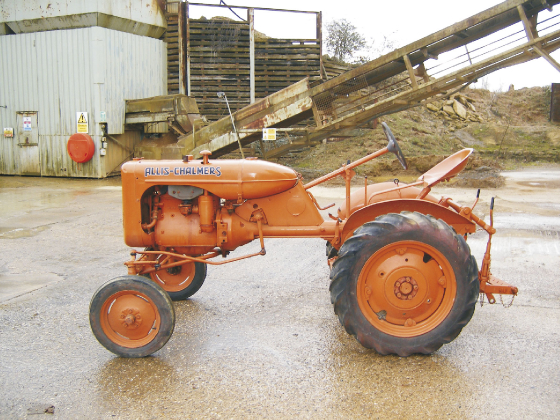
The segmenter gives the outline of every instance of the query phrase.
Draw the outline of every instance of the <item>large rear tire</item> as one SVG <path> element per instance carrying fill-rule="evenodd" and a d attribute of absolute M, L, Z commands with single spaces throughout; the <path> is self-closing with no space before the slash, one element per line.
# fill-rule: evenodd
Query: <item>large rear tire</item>
<path fill-rule="evenodd" d="M 341 323 L 363 346 L 374 349 L 381 354 L 397 354 L 404 357 L 416 353 L 430 354 L 456 338 L 473 315 L 479 291 L 478 270 L 476 262 L 465 240 L 444 222 L 419 213 L 404 212 L 400 214 L 387 214 L 363 225 L 341 247 L 331 273 L 331 300 Z"/>
<path fill-rule="evenodd" d="M 90 324 L 93 332 L 98 341 L 108 350 L 122 357 L 145 357 L 161 349 L 167 342 L 173 333 L 175 322 L 175 315 L 173 305 L 167 293 L 160 287 L 152 281 L 141 276 L 121 276 L 106 283 L 97 290 L 90 303 Z"/>

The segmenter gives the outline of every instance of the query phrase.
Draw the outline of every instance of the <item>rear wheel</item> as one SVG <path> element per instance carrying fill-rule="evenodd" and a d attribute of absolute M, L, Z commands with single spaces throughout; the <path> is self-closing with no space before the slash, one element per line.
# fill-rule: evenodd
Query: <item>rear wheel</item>
<path fill-rule="evenodd" d="M 196 293 L 201 287 L 205 280 L 207 272 L 207 268 L 206 264 L 198 262 L 192 262 L 179 266 L 173 267 L 166 269 L 161 269 L 150 273 L 145 276 L 150 278 L 167 292 L 173 301 L 185 300 Z M 153 261 L 156 260 L 161 263 L 168 257 L 163 254 L 148 254 L 148 259 Z M 168 263 L 175 261 L 171 258 Z"/>
<path fill-rule="evenodd" d="M 144 357 L 157 351 L 165 345 L 171 336 L 174 328 L 175 316 L 173 305 L 167 293 L 160 287 L 142 276 L 121 276 L 106 283 L 97 290 L 90 303 L 90 324 L 93 332 L 99 342 L 110 351 L 122 357 Z"/>
<path fill-rule="evenodd" d="M 332 246 L 332 245 L 328 240 L 326 243 L 326 253 L 327 259 L 330 259 L 338 255 L 338 250 Z"/>
<path fill-rule="evenodd" d="M 470 249 L 462 237 L 458 235 L 443 221 L 417 213 L 404 213 L 383 215 L 359 228 L 341 247 L 331 273 L 331 299 L 340 321 L 349 333 L 354 335 L 361 344 L 382 354 L 395 354 L 406 356 L 415 353 L 429 354 L 456 338 L 471 318 L 475 308 L 479 290 L 478 271 L 476 261 L 470 254 Z"/>

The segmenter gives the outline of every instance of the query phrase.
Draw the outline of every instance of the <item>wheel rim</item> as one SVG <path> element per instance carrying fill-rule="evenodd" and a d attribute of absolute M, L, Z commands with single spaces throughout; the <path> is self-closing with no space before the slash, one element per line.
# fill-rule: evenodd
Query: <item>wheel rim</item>
<path fill-rule="evenodd" d="M 151 278 L 167 292 L 176 292 L 181 291 L 188 287 L 192 282 L 195 276 L 196 269 L 194 261 L 180 266 L 163 269 L 150 273 Z M 160 263 L 164 261 L 167 256 L 162 254 L 154 258 Z M 165 263 L 173 263 L 175 260 L 171 258 Z"/>
<path fill-rule="evenodd" d="M 111 295 L 104 303 L 101 309 L 100 318 L 100 322 L 104 333 L 112 342 L 123 347 L 132 348 L 136 348 L 144 346 L 154 340 L 160 328 L 161 322 L 159 311 L 153 301 L 145 294 L 134 291 L 129 291 L 125 290 Z"/>
<path fill-rule="evenodd" d="M 448 260 L 436 249 L 428 244 L 412 241 L 401 241 L 389 245 L 379 250 L 367 260 L 358 278 L 357 295 L 359 306 L 368 321 L 377 329 L 387 334 L 400 337 L 413 337 L 429 332 L 442 323 L 452 309 L 456 294 L 456 280 L 453 269 Z"/>

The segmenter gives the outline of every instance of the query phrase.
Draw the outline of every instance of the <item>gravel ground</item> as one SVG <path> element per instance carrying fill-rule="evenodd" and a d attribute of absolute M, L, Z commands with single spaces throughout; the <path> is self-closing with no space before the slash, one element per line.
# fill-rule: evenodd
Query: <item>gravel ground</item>
<path fill-rule="evenodd" d="M 476 212 L 487 217 L 490 197 L 496 196 L 495 225 L 499 229 L 493 240 L 493 273 L 520 288 L 520 293 L 509 310 L 499 304 L 478 306 L 472 320 L 457 339 L 430 356 L 381 356 L 360 346 L 340 325 L 329 301 L 329 274 L 322 241 L 306 239 L 265 240 L 268 255 L 209 269 L 206 283 L 191 300 L 175 303 L 176 329 L 168 344 L 151 358 L 122 360 L 103 348 L 90 333 L 87 305 L 96 289 L 107 280 L 127 272 L 123 264 L 129 253 L 122 239 L 122 216 L 119 180 L 85 180 L 0 177 L 0 418 L 144 418 L 353 418 L 406 419 L 445 418 L 490 419 L 502 418 L 555 419 L 560 411 L 560 236 L 560 167 L 534 168 L 504 174 L 505 187 L 483 190 Z M 466 204 L 474 200 L 475 189 L 440 187 L 436 191 Z M 341 188 L 313 188 L 321 205 L 342 198 Z M 469 238 L 470 247 L 480 263 L 487 240 L 480 231 Z M 259 250 L 257 242 L 231 253 L 236 256 Z"/>

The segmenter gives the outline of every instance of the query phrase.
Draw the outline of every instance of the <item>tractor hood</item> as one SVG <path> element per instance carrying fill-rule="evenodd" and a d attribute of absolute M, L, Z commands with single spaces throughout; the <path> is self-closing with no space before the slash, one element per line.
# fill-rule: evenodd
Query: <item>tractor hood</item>
<path fill-rule="evenodd" d="M 141 189 L 141 183 L 145 184 L 143 190 L 155 185 L 188 185 L 204 189 L 221 198 L 230 200 L 251 199 L 277 194 L 292 188 L 297 182 L 297 173 L 293 170 L 284 166 L 269 162 L 248 158 L 250 159 L 220 160 L 210 160 L 205 165 L 202 160 L 193 160 L 186 162 L 174 160 L 150 160 L 136 159 L 123 165 L 121 170 L 123 178 L 123 188 L 126 184 L 125 180 L 132 174 L 136 179 L 136 187 Z M 140 193 L 137 189 L 136 194 Z"/>

